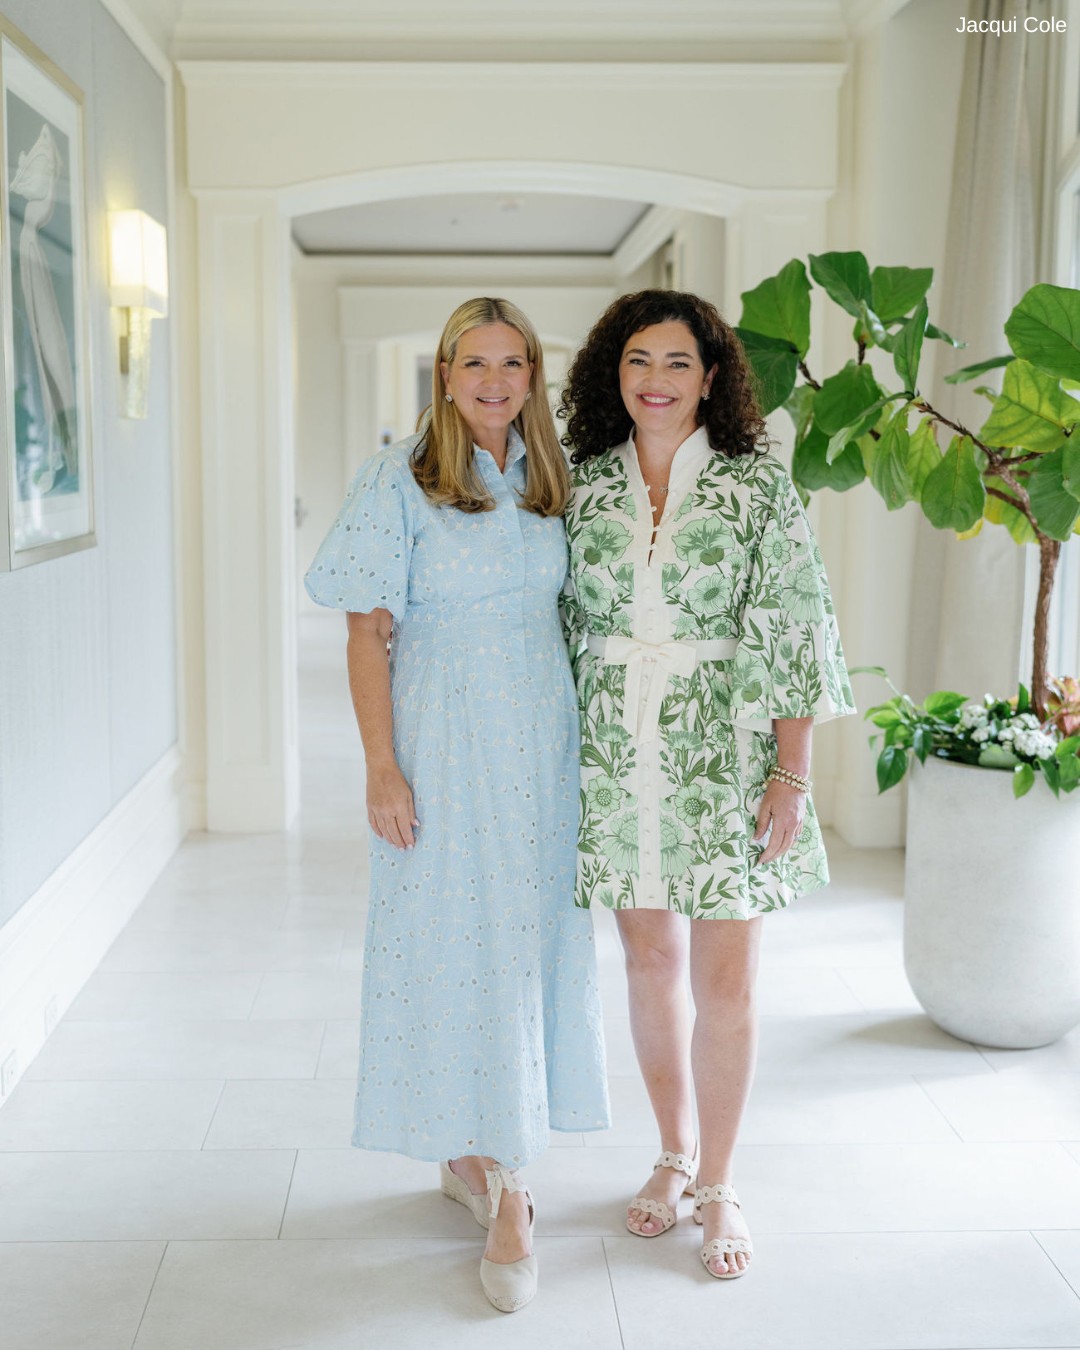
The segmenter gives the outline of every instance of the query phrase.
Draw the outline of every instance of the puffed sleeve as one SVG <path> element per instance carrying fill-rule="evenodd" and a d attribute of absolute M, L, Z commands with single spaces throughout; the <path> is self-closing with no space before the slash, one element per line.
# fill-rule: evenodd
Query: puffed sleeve
<path fill-rule="evenodd" d="M 796 490 L 783 467 L 773 460 L 774 473 L 760 500 L 760 523 L 741 620 L 741 634 L 732 669 L 732 721 L 753 731 L 771 731 L 773 719 L 812 717 L 819 723 L 856 712 L 841 645 L 832 599 L 819 548 Z"/>
<path fill-rule="evenodd" d="M 359 469 L 348 490 L 341 509 L 303 580 L 310 597 L 320 605 L 365 614 L 377 608 L 387 609 L 396 621 L 402 620 L 407 604 L 410 561 L 413 542 L 413 514 L 408 496 L 407 467 L 392 451 L 377 456 Z"/>

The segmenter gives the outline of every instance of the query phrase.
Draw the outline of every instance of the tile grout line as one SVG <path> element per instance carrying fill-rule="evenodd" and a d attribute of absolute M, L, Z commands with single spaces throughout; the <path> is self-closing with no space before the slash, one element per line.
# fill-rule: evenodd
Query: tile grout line
<path fill-rule="evenodd" d="M 169 1240 L 165 1240 L 160 1258 L 148 1291 L 147 1295 L 129 1350 L 134 1350 L 137 1343 L 156 1284 L 159 1277 L 170 1242 Z"/>
<path fill-rule="evenodd" d="M 329 1019 L 325 1019 L 322 1024 L 322 1032 L 318 1049 L 315 1059 L 315 1067 L 310 1077 L 312 1081 L 317 1081 L 326 1039 L 328 1033 Z"/>
<path fill-rule="evenodd" d="M 912 1074 L 911 1078 L 933 1108 L 941 1117 L 956 1136 L 960 1142 L 968 1142 L 949 1118 L 943 1109 L 933 1098 L 917 1074 Z"/>
<path fill-rule="evenodd" d="M 282 1233 L 288 1205 L 291 1195 L 291 1191 L 298 1162 L 299 1148 L 294 1151 L 294 1162 L 290 1173 L 290 1177 L 283 1206 L 281 1219 L 278 1230 L 276 1240 L 280 1241 L 282 1237 Z"/>
<path fill-rule="evenodd" d="M 212 1111 L 202 1140 L 199 1146 L 199 1153 L 206 1151 L 206 1144 L 221 1104 L 225 1089 L 229 1080 L 223 1078 L 221 1085 L 214 1107 Z"/>
<path fill-rule="evenodd" d="M 619 1339 L 622 1350 L 626 1350 L 626 1345 L 622 1329 L 620 1316 L 615 1292 L 607 1247 L 607 1240 L 606 1236 L 601 1235 L 601 1245 L 605 1259 L 605 1267 L 607 1272 Z"/>
<path fill-rule="evenodd" d="M 1035 1231 L 1031 1230 L 1027 1230 L 1032 1238 L 1054 1268 L 1064 1281 L 1067 1286 L 1076 1298 L 1080 1301 L 1080 1291 L 1068 1278 L 1042 1243 Z M 1046 1231 L 1055 1231 L 1053 1230 L 1043 1230 Z"/>

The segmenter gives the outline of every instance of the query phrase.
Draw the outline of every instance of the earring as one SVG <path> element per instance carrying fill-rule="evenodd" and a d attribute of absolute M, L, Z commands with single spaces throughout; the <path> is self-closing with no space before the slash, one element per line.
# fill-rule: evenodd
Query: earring
<path fill-rule="evenodd" d="M 448 403 L 453 403 L 453 397 L 451 393 L 447 392 L 445 395 L 445 401 Z"/>
<path fill-rule="evenodd" d="M 707 387 L 703 392 L 702 397 L 702 401 L 708 401 L 710 397 L 710 392 Z"/>
<path fill-rule="evenodd" d="M 531 390 L 527 390 L 525 397 L 525 401 L 529 401 L 527 400 L 531 398 Z"/>

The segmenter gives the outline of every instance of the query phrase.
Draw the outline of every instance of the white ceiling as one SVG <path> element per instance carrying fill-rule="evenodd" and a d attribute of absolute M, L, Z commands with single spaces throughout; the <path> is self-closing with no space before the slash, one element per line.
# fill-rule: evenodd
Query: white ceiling
<path fill-rule="evenodd" d="M 327 56 L 342 59 L 498 59 L 512 54 L 527 59 L 675 59 L 708 60 L 787 53 L 797 46 L 843 43 L 861 29 L 886 21 L 908 0 L 126 0 L 156 40 L 179 58 L 288 58 Z"/>
<path fill-rule="evenodd" d="M 293 222 L 293 236 L 305 253 L 545 255 L 564 254 L 610 255 L 647 210 L 647 203 L 559 194 L 500 195 L 489 193 L 471 193 L 362 204 L 298 217 Z"/>

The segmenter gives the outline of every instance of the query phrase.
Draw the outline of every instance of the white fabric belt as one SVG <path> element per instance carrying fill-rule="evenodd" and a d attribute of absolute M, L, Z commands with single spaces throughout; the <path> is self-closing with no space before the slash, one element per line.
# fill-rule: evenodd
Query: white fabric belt
<path fill-rule="evenodd" d="M 736 639 L 725 639 L 694 641 L 672 641 L 655 644 L 619 635 L 605 637 L 591 634 L 585 639 L 588 650 L 606 663 L 626 666 L 622 725 L 633 736 L 642 741 L 653 740 L 658 734 L 662 702 L 672 676 L 689 677 L 701 662 L 733 659 L 739 645 Z M 653 673 L 646 686 L 645 670 Z"/>

